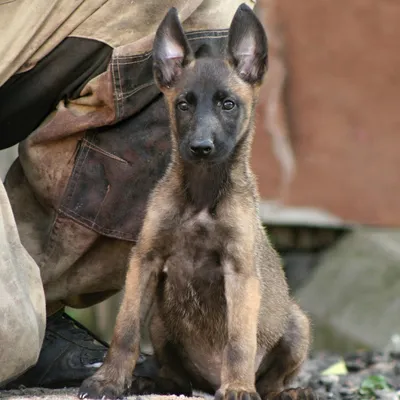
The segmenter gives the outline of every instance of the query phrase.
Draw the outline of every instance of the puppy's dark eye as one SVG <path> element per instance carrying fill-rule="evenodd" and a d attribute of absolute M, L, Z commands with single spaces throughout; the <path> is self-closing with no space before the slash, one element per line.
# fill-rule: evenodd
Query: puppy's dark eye
<path fill-rule="evenodd" d="M 189 106 L 187 102 L 183 101 L 182 101 L 178 103 L 177 106 L 181 111 L 187 111 L 189 108 Z"/>
<path fill-rule="evenodd" d="M 231 110 L 235 107 L 235 103 L 233 101 L 229 100 L 225 100 L 222 105 L 222 108 L 225 110 Z"/>

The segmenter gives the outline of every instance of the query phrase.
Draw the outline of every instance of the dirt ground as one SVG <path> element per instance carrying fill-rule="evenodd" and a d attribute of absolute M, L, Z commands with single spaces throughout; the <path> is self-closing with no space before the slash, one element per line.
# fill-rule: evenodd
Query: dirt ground
<path fill-rule="evenodd" d="M 0 391 L 0 399 L 21 400 L 27 400 L 25 399 L 33 400 L 37 399 L 44 400 L 78 400 L 77 394 L 78 388 L 53 389 L 33 388 L 29 389 L 25 389 L 5 391 Z M 164 396 L 153 395 L 149 396 L 140 396 L 139 399 L 142 400 L 182 400 L 182 397 L 176 396 Z M 212 400 L 213 397 L 205 394 L 190 398 L 193 400 L 201 400 L 203 399 Z M 130 396 L 125 398 L 128 400 L 138 399 L 138 396 Z"/>
<path fill-rule="evenodd" d="M 311 355 L 293 384 L 292 387 L 311 387 L 318 395 L 320 400 L 331 399 L 336 400 L 400 400 L 400 352 L 392 353 L 375 351 L 350 353 L 344 356 L 336 354 L 320 352 Z M 78 389 L 72 388 L 53 390 L 36 388 L 32 389 L 22 388 L 18 390 L 6 391 L 0 391 L 0 398 L 14 400 L 33 399 L 48 400 L 76 400 Z M 151 396 L 133 396 L 125 398 L 129 400 L 183 400 L 184 396 L 163 396 L 153 395 Z M 190 399 L 203 400 L 213 400 L 213 396 L 198 392 Z"/>

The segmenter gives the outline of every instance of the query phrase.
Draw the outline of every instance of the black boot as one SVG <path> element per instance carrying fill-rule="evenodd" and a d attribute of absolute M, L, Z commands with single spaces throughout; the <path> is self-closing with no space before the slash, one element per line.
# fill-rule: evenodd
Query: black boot
<path fill-rule="evenodd" d="M 60 388 L 67 387 L 79 387 L 82 381 L 93 374 L 101 365 L 108 348 L 108 344 L 95 336 L 82 325 L 70 317 L 64 311 L 60 311 L 48 318 L 46 327 L 45 336 L 39 358 L 37 363 L 16 379 L 6 384 L 2 389 L 15 389 L 21 386 L 28 387 Z"/>

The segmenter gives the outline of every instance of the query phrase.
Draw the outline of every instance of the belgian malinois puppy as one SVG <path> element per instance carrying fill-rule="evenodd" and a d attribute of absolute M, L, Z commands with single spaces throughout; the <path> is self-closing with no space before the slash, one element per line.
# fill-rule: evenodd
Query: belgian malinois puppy
<path fill-rule="evenodd" d="M 155 81 L 165 97 L 169 109 L 172 146 L 172 157 L 169 167 L 150 197 L 143 227 L 131 256 L 124 297 L 118 317 L 111 345 L 103 365 L 92 377 L 83 382 L 78 395 L 82 398 L 114 398 L 122 395 L 132 384 L 132 375 L 139 353 L 140 321 L 153 296 L 156 307 L 152 318 L 150 330 L 156 358 L 160 365 L 159 375 L 153 380 L 153 392 L 190 395 L 193 388 L 215 393 L 217 399 L 240 400 L 282 398 L 316 398 L 308 389 L 286 389 L 306 358 L 309 345 L 310 330 L 308 318 L 290 298 L 280 259 L 268 240 L 258 215 L 258 195 L 256 183 L 249 164 L 255 109 L 259 91 L 267 66 L 267 40 L 263 27 L 251 9 L 243 4 L 237 10 L 230 27 L 225 57 L 195 57 L 181 25 L 175 7 L 169 11 L 157 30 L 153 49 Z M 140 390 L 139 377 L 134 384 Z"/>

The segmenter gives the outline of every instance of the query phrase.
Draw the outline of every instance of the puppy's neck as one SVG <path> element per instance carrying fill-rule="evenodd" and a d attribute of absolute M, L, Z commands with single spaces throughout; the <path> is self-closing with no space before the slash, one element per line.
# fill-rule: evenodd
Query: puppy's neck
<path fill-rule="evenodd" d="M 221 200 L 233 192 L 243 192 L 251 190 L 253 185 L 252 177 L 249 165 L 249 155 L 248 146 L 246 142 L 238 144 L 233 154 L 226 161 L 217 164 L 205 161 L 197 163 L 190 163 L 183 160 L 176 151 L 173 153 L 173 160 L 174 170 L 180 183 L 180 188 L 186 200 L 197 209 L 207 209 L 213 212 Z"/>

